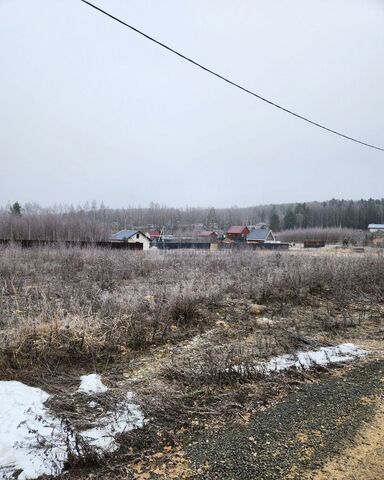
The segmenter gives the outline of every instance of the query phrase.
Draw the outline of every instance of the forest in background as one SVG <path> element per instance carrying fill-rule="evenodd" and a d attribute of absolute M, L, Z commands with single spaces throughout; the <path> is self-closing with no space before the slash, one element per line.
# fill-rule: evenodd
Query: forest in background
<path fill-rule="evenodd" d="M 353 201 L 333 199 L 329 201 L 285 204 L 273 204 L 249 207 L 211 208 L 190 207 L 174 208 L 152 202 L 148 207 L 131 207 L 115 209 L 93 202 L 78 206 L 57 205 L 52 207 L 42 207 L 35 203 L 21 204 L 17 202 L 5 206 L 0 209 L 0 239 L 29 239 L 58 241 L 73 240 L 88 240 L 93 241 L 106 240 L 112 232 L 127 228 L 135 228 L 145 230 L 158 228 L 169 234 L 192 234 L 202 229 L 224 230 L 231 225 L 255 225 L 259 223 L 267 223 L 273 231 L 315 228 L 342 228 L 366 230 L 369 223 L 384 223 L 384 199 L 373 199 Z"/>

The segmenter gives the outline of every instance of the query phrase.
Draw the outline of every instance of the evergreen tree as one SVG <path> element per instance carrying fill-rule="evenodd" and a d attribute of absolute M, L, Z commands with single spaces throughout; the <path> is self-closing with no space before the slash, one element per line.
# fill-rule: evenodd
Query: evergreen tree
<path fill-rule="evenodd" d="M 272 212 L 270 219 L 269 225 L 271 230 L 274 232 L 276 232 L 280 231 L 280 221 L 279 217 L 276 212 Z"/>
<path fill-rule="evenodd" d="M 21 216 L 21 212 L 22 208 L 19 202 L 15 202 L 10 208 L 10 211 L 11 215 L 17 216 Z"/>
<path fill-rule="evenodd" d="M 206 227 L 211 230 L 213 230 L 217 228 L 217 217 L 215 208 L 212 207 L 208 212 L 206 223 Z"/>
<path fill-rule="evenodd" d="M 294 212 L 290 209 L 291 210 L 288 210 L 284 217 L 283 222 L 284 229 L 293 229 L 295 228 L 296 220 L 296 216 Z"/>

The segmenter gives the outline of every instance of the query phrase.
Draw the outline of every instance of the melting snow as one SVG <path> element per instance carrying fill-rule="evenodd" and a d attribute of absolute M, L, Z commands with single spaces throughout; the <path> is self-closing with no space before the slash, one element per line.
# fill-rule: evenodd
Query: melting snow
<path fill-rule="evenodd" d="M 103 418 L 101 424 L 91 429 L 81 432 L 82 436 L 87 440 L 90 445 L 99 449 L 110 452 L 116 449 L 118 445 L 115 440 L 116 434 L 120 434 L 134 429 L 143 427 L 145 423 L 145 418 L 139 407 L 134 403 L 132 403 L 133 397 L 132 391 L 127 394 L 127 403 L 125 403 L 123 409 L 116 413 L 110 412 Z"/>
<path fill-rule="evenodd" d="M 316 351 L 299 352 L 294 355 L 283 355 L 272 359 L 261 366 L 265 371 L 270 372 L 286 370 L 293 367 L 307 369 L 319 365 L 325 365 L 335 363 L 349 362 L 368 353 L 362 349 L 351 343 L 346 343 L 331 347 L 323 347 Z"/>
<path fill-rule="evenodd" d="M 52 416 L 44 404 L 50 396 L 41 389 L 28 386 L 16 381 L 0 381 L 0 479 L 10 479 L 16 472 L 21 471 L 18 480 L 33 479 L 43 474 L 59 474 L 67 457 L 65 442 L 66 435 L 59 419 Z M 96 426 L 86 431 L 78 432 L 89 444 L 102 451 L 112 451 L 118 447 L 114 435 L 144 426 L 145 420 L 140 408 L 133 401 L 133 395 L 130 391 L 126 398 L 126 402 L 121 403 L 116 412 L 107 412 L 98 422 Z M 108 389 L 102 383 L 98 376 L 89 375 L 81 378 L 81 385 L 87 393 L 99 393 Z"/>
<path fill-rule="evenodd" d="M 102 383 L 100 375 L 96 374 L 90 374 L 88 375 L 84 375 L 80 377 L 81 381 L 78 391 L 90 394 L 97 394 L 105 392 L 109 389 Z"/>
<path fill-rule="evenodd" d="M 348 362 L 367 354 L 368 352 L 351 343 L 346 343 L 331 347 L 324 347 L 314 351 L 298 352 L 292 355 L 288 354 L 272 358 L 270 361 L 258 364 L 253 367 L 256 372 L 267 374 L 284 371 L 291 368 L 306 369 L 321 365 L 323 366 L 330 364 Z M 243 366 L 237 366 L 233 369 L 240 373 L 245 373 L 247 369 Z"/>
<path fill-rule="evenodd" d="M 58 473 L 66 456 L 59 442 L 55 443 L 56 433 L 60 428 L 60 421 L 50 416 L 44 406 L 44 402 L 49 398 L 48 394 L 37 388 L 33 388 L 16 381 L 0 381 L 0 388 L 0 478 L 9 479 L 16 470 L 23 470 L 17 478 L 20 480 L 34 478 L 45 473 Z M 47 438 L 56 446 L 52 447 L 47 441 Z"/>

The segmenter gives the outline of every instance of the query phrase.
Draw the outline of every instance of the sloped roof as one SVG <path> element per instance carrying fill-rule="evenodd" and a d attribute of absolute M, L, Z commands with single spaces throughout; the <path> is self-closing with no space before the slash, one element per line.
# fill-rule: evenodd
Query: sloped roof
<path fill-rule="evenodd" d="M 384 229 L 384 224 L 369 224 L 368 227 L 370 229 Z"/>
<path fill-rule="evenodd" d="M 245 225 L 241 226 L 233 226 L 229 227 L 226 233 L 229 234 L 240 234 L 248 227 Z"/>
<path fill-rule="evenodd" d="M 151 230 L 146 233 L 152 238 L 153 237 L 157 238 L 161 236 L 161 232 L 157 230 Z"/>
<path fill-rule="evenodd" d="M 146 235 L 141 232 L 137 230 L 130 230 L 124 229 L 126 230 L 122 230 L 110 236 L 110 240 L 118 240 L 123 241 L 124 239 L 128 239 L 132 237 L 138 233 L 142 233 L 145 237 Z"/>
<path fill-rule="evenodd" d="M 249 234 L 247 237 L 247 240 L 255 240 L 253 241 L 260 240 L 266 240 L 271 231 L 270 229 L 264 229 L 261 228 L 257 229 L 253 229 Z"/>
<path fill-rule="evenodd" d="M 202 231 L 197 235 L 200 237 L 209 237 L 213 235 L 216 235 L 217 237 L 217 232 L 213 231 Z"/>

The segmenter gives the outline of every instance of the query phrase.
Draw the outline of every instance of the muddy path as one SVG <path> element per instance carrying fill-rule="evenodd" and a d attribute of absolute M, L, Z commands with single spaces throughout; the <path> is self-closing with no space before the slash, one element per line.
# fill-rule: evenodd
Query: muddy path
<path fill-rule="evenodd" d="M 195 439 L 185 451 L 196 472 L 194 479 L 248 479 L 252 480 L 287 479 L 296 480 L 304 478 L 322 480 L 361 479 L 379 480 L 384 478 L 383 462 L 384 437 L 383 424 L 384 360 L 374 360 L 349 369 L 347 374 L 333 376 L 318 383 L 305 385 L 273 407 L 259 412 L 244 426 L 228 426 L 213 432 L 208 432 Z"/>

